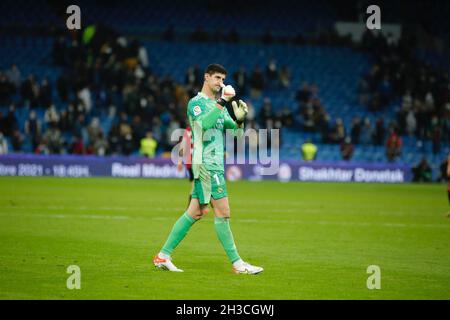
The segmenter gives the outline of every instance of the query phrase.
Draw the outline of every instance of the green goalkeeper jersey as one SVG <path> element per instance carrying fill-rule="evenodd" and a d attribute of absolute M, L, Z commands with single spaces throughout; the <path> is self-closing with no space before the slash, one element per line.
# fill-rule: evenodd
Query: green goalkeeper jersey
<path fill-rule="evenodd" d="M 234 134 L 244 129 L 239 129 L 236 123 L 229 114 L 226 108 L 220 110 L 216 105 L 216 101 L 211 99 L 201 92 L 200 92 L 188 102 L 187 114 L 192 131 L 193 146 L 192 165 L 193 173 L 196 180 L 199 176 L 200 169 L 205 169 L 209 171 L 224 171 L 224 133 L 226 129 L 232 129 Z"/>

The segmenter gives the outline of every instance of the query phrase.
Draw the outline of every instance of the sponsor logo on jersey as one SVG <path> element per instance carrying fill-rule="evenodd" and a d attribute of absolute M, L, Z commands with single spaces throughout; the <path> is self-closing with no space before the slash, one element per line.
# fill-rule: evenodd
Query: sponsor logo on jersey
<path fill-rule="evenodd" d="M 201 106 L 196 106 L 193 108 L 193 112 L 195 116 L 198 116 L 201 112 L 202 111 L 200 107 Z"/>

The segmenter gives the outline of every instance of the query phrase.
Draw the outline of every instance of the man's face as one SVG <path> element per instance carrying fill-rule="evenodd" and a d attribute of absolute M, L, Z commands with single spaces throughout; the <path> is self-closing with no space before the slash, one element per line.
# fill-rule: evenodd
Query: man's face
<path fill-rule="evenodd" d="M 211 90 L 212 92 L 217 93 L 219 92 L 222 86 L 226 76 L 224 75 L 226 74 L 216 73 L 211 74 L 206 73 L 205 76 L 205 81 Z"/>

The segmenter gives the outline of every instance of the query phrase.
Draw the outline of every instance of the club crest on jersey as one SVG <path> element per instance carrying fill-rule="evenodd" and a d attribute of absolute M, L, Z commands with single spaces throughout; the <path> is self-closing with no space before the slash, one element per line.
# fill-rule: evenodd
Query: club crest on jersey
<path fill-rule="evenodd" d="M 220 118 L 219 118 L 216 123 L 215 126 L 216 129 L 223 129 L 224 125 L 224 119 Z"/>
<path fill-rule="evenodd" d="M 196 106 L 193 108 L 193 112 L 195 116 L 197 116 L 201 113 L 201 109 L 200 106 Z"/>

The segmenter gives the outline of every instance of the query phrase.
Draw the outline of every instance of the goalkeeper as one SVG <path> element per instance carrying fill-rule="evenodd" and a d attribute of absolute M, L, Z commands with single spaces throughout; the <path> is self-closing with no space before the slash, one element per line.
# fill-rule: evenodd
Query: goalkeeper
<path fill-rule="evenodd" d="M 242 134 L 245 117 L 248 111 L 247 106 L 241 99 L 238 103 L 232 100 L 236 94 L 232 86 L 223 84 L 227 73 L 224 67 L 218 64 L 212 64 L 207 67 L 204 76 L 204 83 L 201 91 L 188 102 L 187 114 L 192 131 L 194 146 L 193 150 L 192 165 L 194 176 L 194 186 L 190 203 L 186 211 L 175 223 L 164 245 L 158 254 L 154 257 L 153 262 L 156 267 L 166 270 L 180 272 L 184 271 L 174 266 L 170 255 L 187 234 L 190 228 L 208 212 L 208 206 L 211 202 L 214 209 L 215 219 L 214 224 L 216 233 L 232 265 L 233 272 L 244 274 L 256 274 L 262 272 L 263 268 L 251 265 L 241 259 L 238 253 L 230 226 L 230 211 L 224 174 L 224 141 L 223 132 L 227 129 L 233 129 L 235 134 Z M 228 112 L 226 106 L 230 101 L 236 120 L 235 122 Z"/>

